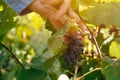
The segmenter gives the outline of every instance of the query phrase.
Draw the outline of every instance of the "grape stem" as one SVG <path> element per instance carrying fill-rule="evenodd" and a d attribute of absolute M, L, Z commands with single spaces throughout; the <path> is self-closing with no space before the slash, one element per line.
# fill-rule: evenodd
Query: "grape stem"
<path fill-rule="evenodd" d="M 77 61 L 77 65 L 75 67 L 74 78 L 73 80 L 76 80 L 76 78 L 79 66 Z"/>
<path fill-rule="evenodd" d="M 2 43 L 0 41 L 0 45 L 5 48 L 9 53 L 10 51 L 10 53 L 12 56 L 20 66 L 24 69 L 24 66 L 23 65 L 14 54 L 13 52 Z"/>
<path fill-rule="evenodd" d="M 96 68 L 84 74 L 75 80 L 80 80 L 84 77 L 88 75 L 93 72 L 100 70 L 102 69 L 100 68 Z"/>
<path fill-rule="evenodd" d="M 100 58 L 100 60 L 102 60 L 102 56 L 103 58 L 102 53 L 99 47 L 96 39 L 93 32 L 91 30 L 86 24 L 82 18 L 81 19 L 81 15 L 80 18 L 83 23 L 86 27 L 90 33 L 94 44 L 95 44 L 98 54 L 98 55 Z"/>

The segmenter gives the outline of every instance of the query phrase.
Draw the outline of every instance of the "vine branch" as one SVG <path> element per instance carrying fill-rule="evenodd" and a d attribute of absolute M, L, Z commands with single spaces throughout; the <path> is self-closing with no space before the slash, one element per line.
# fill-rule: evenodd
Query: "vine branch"
<path fill-rule="evenodd" d="M 0 45 L 5 48 L 9 53 L 10 51 L 10 53 L 19 65 L 24 69 L 24 66 L 23 65 L 14 54 L 12 51 L 3 44 L 0 42 Z"/>
<path fill-rule="evenodd" d="M 101 60 L 103 56 L 102 57 L 102 53 L 99 47 L 96 39 L 93 32 L 91 30 L 86 24 L 82 18 L 80 17 L 81 20 L 84 24 L 90 33 L 94 44 L 95 44 L 98 54 L 99 58 L 100 56 L 100 60 Z"/>
<path fill-rule="evenodd" d="M 77 64 L 75 67 L 74 78 L 73 80 L 75 80 L 77 76 L 78 68 L 79 68 L 78 61 Z"/>
<path fill-rule="evenodd" d="M 98 68 L 94 69 L 84 74 L 75 80 L 79 80 L 91 73 L 95 71 L 101 70 L 101 68 Z"/>

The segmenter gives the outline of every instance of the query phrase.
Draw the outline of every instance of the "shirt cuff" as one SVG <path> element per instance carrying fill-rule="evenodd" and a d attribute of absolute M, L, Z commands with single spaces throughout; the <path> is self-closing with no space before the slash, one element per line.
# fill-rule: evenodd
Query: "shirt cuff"
<path fill-rule="evenodd" d="M 33 0 L 3 0 L 12 7 L 17 13 L 21 15 L 25 14 L 29 12 L 31 12 L 28 8 L 27 10 L 27 6 L 31 4 Z"/>

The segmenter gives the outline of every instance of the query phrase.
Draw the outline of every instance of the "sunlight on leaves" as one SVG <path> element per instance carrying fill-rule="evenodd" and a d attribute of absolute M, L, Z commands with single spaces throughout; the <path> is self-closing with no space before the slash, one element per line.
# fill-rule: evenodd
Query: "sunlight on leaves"
<path fill-rule="evenodd" d="M 111 58 L 112 57 L 120 58 L 120 43 L 116 41 L 113 41 L 110 46 L 110 50 L 109 50 Z M 119 40 L 120 40 L 120 39 L 119 38 Z"/>
<path fill-rule="evenodd" d="M 79 0 L 71 0 L 73 10 L 74 10 L 78 7 L 79 3 Z"/>
<path fill-rule="evenodd" d="M 81 3 L 85 5 L 95 5 L 96 1 L 97 0 L 80 0 Z"/>
<path fill-rule="evenodd" d="M 0 41 L 6 45 L 15 55 L 18 60 L 20 60 L 26 69 L 21 69 L 20 65 L 16 63 L 16 61 L 7 51 L 0 47 L 0 80 L 59 80 L 65 80 L 63 79 L 70 80 L 68 79 L 73 80 L 73 78 L 82 76 L 95 68 L 100 68 L 103 70 L 101 71 L 97 71 L 93 72 L 88 75 L 84 76 L 83 80 L 119 80 L 120 78 L 120 59 L 119 61 L 120 55 L 120 41 L 119 37 L 120 17 L 120 0 L 71 0 L 71 5 L 74 11 L 82 18 L 93 33 L 89 33 L 86 29 L 86 33 L 84 39 L 84 48 L 85 50 L 83 55 L 81 55 L 78 61 L 78 66 L 68 66 L 65 61 L 65 49 L 66 49 L 68 45 L 65 45 L 67 41 L 65 41 L 65 37 L 64 37 L 67 32 L 78 32 L 75 30 L 78 30 L 78 26 L 74 21 L 69 23 L 68 24 L 63 26 L 60 30 L 56 31 L 52 25 L 50 21 L 47 20 L 42 16 L 34 12 L 29 13 L 25 15 L 21 16 L 16 15 L 15 11 L 14 10 L 10 8 L 10 6 L 3 2 L 5 0 L 0 0 Z M 100 49 L 103 54 L 103 59 L 100 61 L 97 51 L 98 48 L 100 48 Z M 95 48 L 97 47 L 95 47 L 91 34 L 95 37 L 97 41 L 96 42 L 100 47 Z M 69 15 L 69 17 L 74 17 L 74 15 Z M 108 57 L 104 57 L 104 55 L 110 56 Z M 65 14 L 68 15 L 68 13 Z M 100 25 L 102 24 L 103 26 Z M 113 28 L 110 27 L 115 27 Z"/>
<path fill-rule="evenodd" d="M 40 15 L 36 13 L 33 12 L 33 13 L 28 14 L 27 16 L 30 22 L 35 29 L 40 30 L 41 30 L 42 27 L 40 26 L 43 26 L 45 22 L 44 21 Z"/>
<path fill-rule="evenodd" d="M 92 23 L 98 25 L 105 24 L 107 26 L 113 25 L 118 26 L 120 26 L 120 22 L 119 21 L 120 17 L 119 12 L 120 14 L 120 5 L 119 7 L 120 3 L 110 2 L 112 3 L 108 3 L 100 4 L 94 7 L 89 9 L 87 13 L 88 17 L 88 20 Z"/>
<path fill-rule="evenodd" d="M 4 11 L 2 10 L 4 9 L 2 5 L 0 5 L 0 11 Z"/>
<path fill-rule="evenodd" d="M 100 0 L 102 2 L 119 2 L 120 0 Z M 98 0 L 98 1 L 99 1 L 99 0 Z"/>

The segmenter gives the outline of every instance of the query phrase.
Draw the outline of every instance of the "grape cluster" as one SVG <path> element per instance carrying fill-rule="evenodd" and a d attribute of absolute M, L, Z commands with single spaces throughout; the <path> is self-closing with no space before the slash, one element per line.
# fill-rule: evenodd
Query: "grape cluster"
<path fill-rule="evenodd" d="M 67 47 L 64 54 L 64 59 L 65 61 L 69 66 L 76 65 L 80 56 L 83 52 L 84 51 L 83 38 L 80 34 L 75 34 L 67 36 L 68 41 L 69 39 L 67 46 Z"/>

